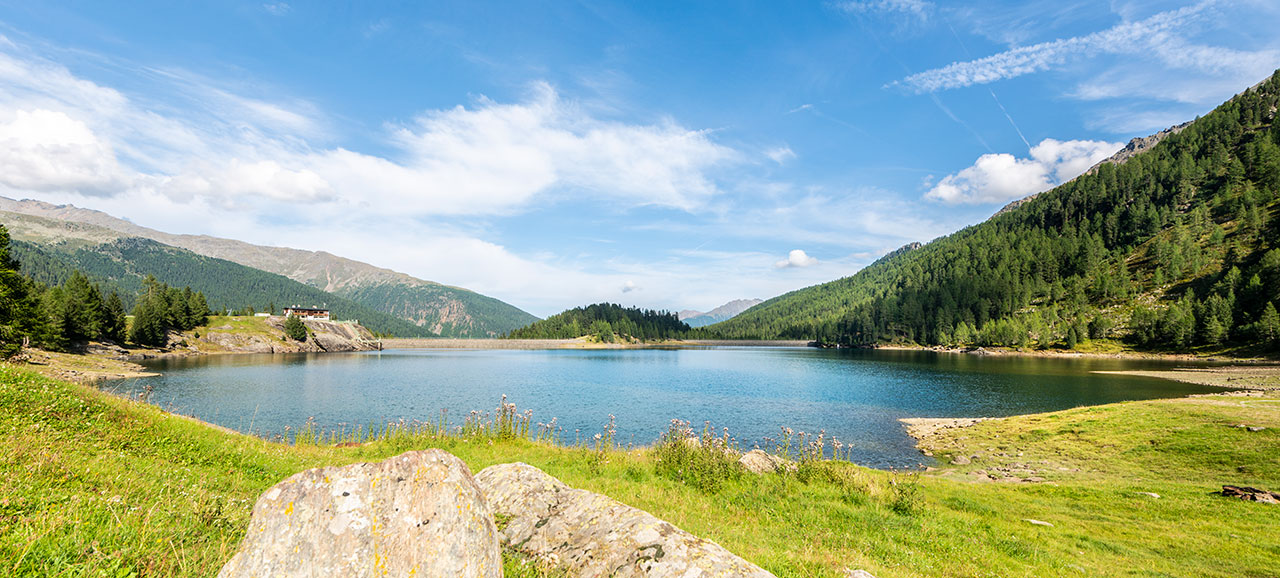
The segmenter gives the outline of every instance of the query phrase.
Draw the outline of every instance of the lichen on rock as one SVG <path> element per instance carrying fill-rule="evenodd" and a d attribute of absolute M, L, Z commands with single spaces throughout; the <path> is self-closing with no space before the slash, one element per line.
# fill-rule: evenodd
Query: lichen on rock
<path fill-rule="evenodd" d="M 573 576 L 653 577 L 724 576 L 764 578 L 774 576 L 710 541 L 695 536 L 647 513 L 602 495 L 574 488 L 530 465 L 515 463 L 491 466 L 477 474 L 476 479 L 491 508 L 507 522 L 500 538 L 508 547 L 546 563 L 564 568 Z"/>
<path fill-rule="evenodd" d="M 380 462 L 312 469 L 290 477 L 264 492 L 254 507 L 250 524 L 238 553 L 222 568 L 218 578 L 261 576 L 305 577 L 326 576 L 502 577 L 502 563 L 498 531 L 481 492 L 465 463 L 442 450 L 412 451 Z"/>

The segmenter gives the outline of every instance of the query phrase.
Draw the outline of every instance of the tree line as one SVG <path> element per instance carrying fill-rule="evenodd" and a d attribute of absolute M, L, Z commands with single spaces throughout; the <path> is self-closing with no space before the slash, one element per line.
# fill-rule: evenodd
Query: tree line
<path fill-rule="evenodd" d="M 625 341 L 633 338 L 642 341 L 650 341 L 680 338 L 686 335 L 690 329 L 688 325 L 680 321 L 675 313 L 628 307 L 610 303 L 601 303 L 571 309 L 513 331 L 505 337 L 515 339 L 572 339 L 584 336 L 593 336 L 607 343 L 619 340 Z"/>
<path fill-rule="evenodd" d="M 88 341 L 105 341 L 153 346 L 163 345 L 168 330 L 189 330 L 204 324 L 210 312 L 204 295 L 187 287 L 181 289 L 170 287 L 150 276 L 144 279 L 143 288 L 137 296 L 132 296 L 134 323 L 128 324 L 124 300 L 117 291 L 106 292 L 80 271 L 73 269 L 62 283 L 51 285 L 35 281 L 21 273 L 21 265 L 11 252 L 11 241 L 7 228 L 0 224 L 0 357 L 11 357 L 27 345 L 61 352 Z"/>

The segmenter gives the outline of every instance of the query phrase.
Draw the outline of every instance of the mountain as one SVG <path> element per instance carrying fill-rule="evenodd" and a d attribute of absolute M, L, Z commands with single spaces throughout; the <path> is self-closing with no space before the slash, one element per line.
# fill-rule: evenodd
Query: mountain
<path fill-rule="evenodd" d="M 280 275 L 380 312 L 403 319 L 427 329 L 426 334 L 444 337 L 495 337 L 537 320 L 534 316 L 502 301 L 461 288 L 415 278 L 409 275 L 323 252 L 253 245 L 245 242 L 208 236 L 171 234 L 143 227 L 98 211 L 31 200 L 17 201 L 0 196 L 0 211 L 97 227 L 90 234 L 87 229 L 44 227 L 30 234 L 73 243 L 100 241 L 113 235 L 149 239 L 170 246 L 186 249 L 197 254 L 225 260 Z"/>
<path fill-rule="evenodd" d="M 677 317 L 691 327 L 702 327 L 730 319 L 764 301 L 759 299 L 737 299 L 729 302 L 705 313 L 691 310 L 680 311 Z"/>
<path fill-rule="evenodd" d="M 203 293 L 214 311 L 251 306 L 264 311 L 273 303 L 278 309 L 295 304 L 327 306 L 338 319 L 355 319 L 374 332 L 407 337 L 430 337 L 428 329 L 352 301 L 297 282 L 287 278 L 220 259 L 215 259 L 139 237 L 120 236 L 107 240 L 113 232 L 95 226 L 24 216 L 20 219 L 0 211 L 0 223 L 9 228 L 13 237 L 12 252 L 21 264 L 21 271 L 33 280 L 50 285 L 62 285 L 76 269 L 86 274 L 107 293 L 114 291 L 120 295 L 127 309 L 131 309 L 147 275 L 153 275 L 162 282 L 175 287 L 188 286 Z M 84 236 L 58 241 L 32 234 L 33 230 L 46 234 L 55 233 L 60 224 L 75 229 Z M 85 238 L 105 241 L 96 244 Z"/>
<path fill-rule="evenodd" d="M 1156 136 L 1067 183 L 1009 207 L 984 222 L 915 248 L 897 251 L 851 276 L 778 296 L 705 331 L 718 337 L 811 339 L 848 346 L 883 342 L 1069 347 L 1089 338 L 1122 338 L 1145 348 L 1180 351 L 1198 348 L 1258 350 L 1280 347 L 1280 158 L 1280 123 L 1275 122 L 1280 96 L 1279 72 L 1199 119 Z"/>

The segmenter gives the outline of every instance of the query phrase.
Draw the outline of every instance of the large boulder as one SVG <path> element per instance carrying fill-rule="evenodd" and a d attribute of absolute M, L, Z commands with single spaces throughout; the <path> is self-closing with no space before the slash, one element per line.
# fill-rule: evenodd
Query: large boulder
<path fill-rule="evenodd" d="M 502 577 L 501 547 L 491 513 L 467 466 L 451 454 L 435 449 L 409 452 L 380 462 L 307 470 L 286 479 L 265 492 L 254 506 L 250 525 L 238 553 L 220 570 L 219 577 L 345 577 L 400 576 L 433 577 Z"/>
<path fill-rule="evenodd" d="M 568 570 L 572 576 L 654 577 L 769 577 L 773 575 L 733 554 L 713 542 L 699 538 L 645 512 L 592 492 L 572 488 L 532 466 L 521 463 L 490 466 L 477 474 L 476 481 L 496 515 L 506 518 L 501 540 L 511 548 L 545 562 Z"/>

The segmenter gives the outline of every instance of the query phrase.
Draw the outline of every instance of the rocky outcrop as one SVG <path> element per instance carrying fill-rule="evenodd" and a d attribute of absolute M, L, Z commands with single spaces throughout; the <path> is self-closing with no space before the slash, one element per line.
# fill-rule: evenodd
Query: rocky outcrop
<path fill-rule="evenodd" d="M 235 317 L 230 319 L 237 325 L 216 323 L 187 332 L 171 332 L 166 349 L 182 354 L 222 353 L 226 352 L 245 353 L 345 352 L 374 350 L 380 348 L 380 341 L 367 329 L 355 322 L 311 320 L 303 321 L 308 330 L 308 338 L 300 343 L 285 336 L 283 315 L 266 317 Z M 247 326 L 239 324 L 247 320 L 251 323 Z"/>
<path fill-rule="evenodd" d="M 1236 498 L 1247 501 L 1251 501 L 1275 504 L 1280 504 L 1280 493 L 1265 490 L 1251 487 L 1246 487 L 1230 485 L 1224 485 L 1220 494 L 1223 496 Z"/>
<path fill-rule="evenodd" d="M 570 487 L 529 464 L 516 463 L 491 466 L 477 474 L 476 479 L 494 513 L 507 520 L 500 539 L 509 547 L 546 563 L 566 569 L 571 576 L 656 577 L 714 576 L 769 577 L 773 575 L 709 541 L 699 538 L 651 515 L 602 495 Z"/>
<path fill-rule="evenodd" d="M 498 532 L 485 499 L 464 462 L 441 450 L 411 451 L 378 463 L 364 463 L 304 471 L 281 482 L 263 494 L 254 507 L 250 524 L 238 553 L 222 568 L 218 578 L 250 577 L 381 576 L 454 577 L 502 577 L 502 563 Z"/>

